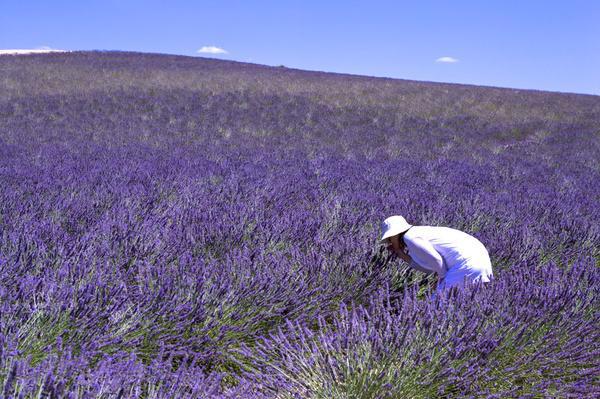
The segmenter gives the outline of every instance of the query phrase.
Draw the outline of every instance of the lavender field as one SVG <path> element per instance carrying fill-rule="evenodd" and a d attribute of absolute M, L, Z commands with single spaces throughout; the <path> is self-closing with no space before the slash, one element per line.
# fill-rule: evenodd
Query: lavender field
<path fill-rule="evenodd" d="M 191 57 L 112 52 L 78 52 L 0 57 L 0 396 L 32 398 L 426 398 L 599 397 L 600 391 L 600 97 L 596 96 L 398 80 L 313 72 Z M 469 286 L 452 298 L 446 294 L 430 299 L 435 277 L 413 271 L 400 261 L 391 259 L 378 242 L 380 221 L 393 214 L 404 215 L 410 224 L 448 226 L 473 234 L 489 249 L 495 280 L 484 286 Z"/>

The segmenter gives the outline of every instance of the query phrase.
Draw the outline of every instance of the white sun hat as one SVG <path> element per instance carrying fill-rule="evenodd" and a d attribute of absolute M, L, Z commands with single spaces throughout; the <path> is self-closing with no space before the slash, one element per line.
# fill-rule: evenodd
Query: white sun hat
<path fill-rule="evenodd" d="M 382 243 L 388 238 L 402 233 L 408 230 L 412 225 L 408 224 L 403 216 L 395 215 L 391 216 L 384 220 L 381 226 L 383 234 L 381 241 Z"/>

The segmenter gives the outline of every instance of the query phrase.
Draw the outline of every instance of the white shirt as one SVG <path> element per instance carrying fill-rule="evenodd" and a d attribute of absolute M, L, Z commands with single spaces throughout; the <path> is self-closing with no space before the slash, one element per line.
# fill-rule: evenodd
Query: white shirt
<path fill-rule="evenodd" d="M 485 282 L 489 281 L 492 276 L 491 260 L 485 246 L 473 236 L 458 230 L 446 227 L 428 226 L 412 226 L 404 235 L 404 241 L 412 259 L 410 266 L 421 271 L 437 273 L 440 278 L 445 278 L 449 273 L 453 284 L 458 284 L 465 275 L 472 280 L 479 279 Z"/>

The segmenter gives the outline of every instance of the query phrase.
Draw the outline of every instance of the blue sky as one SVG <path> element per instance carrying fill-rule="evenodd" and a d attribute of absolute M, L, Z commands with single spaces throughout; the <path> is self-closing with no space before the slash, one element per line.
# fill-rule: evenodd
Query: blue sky
<path fill-rule="evenodd" d="M 68 50 L 122 50 L 199 56 L 323 71 L 407 79 L 594 94 L 600 95 L 600 0 L 542 1 L 538 0 L 466 1 L 308 1 L 179 1 L 131 0 L 73 1 L 3 0 L 0 15 L 0 49 L 31 49 L 43 47 Z M 199 53 L 200 48 L 213 46 L 228 53 Z"/>

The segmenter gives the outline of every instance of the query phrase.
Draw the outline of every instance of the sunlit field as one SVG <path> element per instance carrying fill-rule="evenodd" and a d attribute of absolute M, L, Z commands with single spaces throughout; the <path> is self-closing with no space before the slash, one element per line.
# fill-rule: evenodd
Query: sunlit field
<path fill-rule="evenodd" d="M 600 97 L 596 96 L 409 81 L 324 73 L 190 57 L 111 52 L 75 52 L 0 56 L 0 381 L 1 397 L 138 398 L 416 398 L 599 397 L 600 364 Z M 489 250 L 495 279 L 485 286 L 469 285 L 455 296 L 444 294 L 431 300 L 435 276 L 414 272 L 379 246 L 381 220 L 393 214 L 404 215 L 410 224 L 449 226 L 476 236 Z"/>

